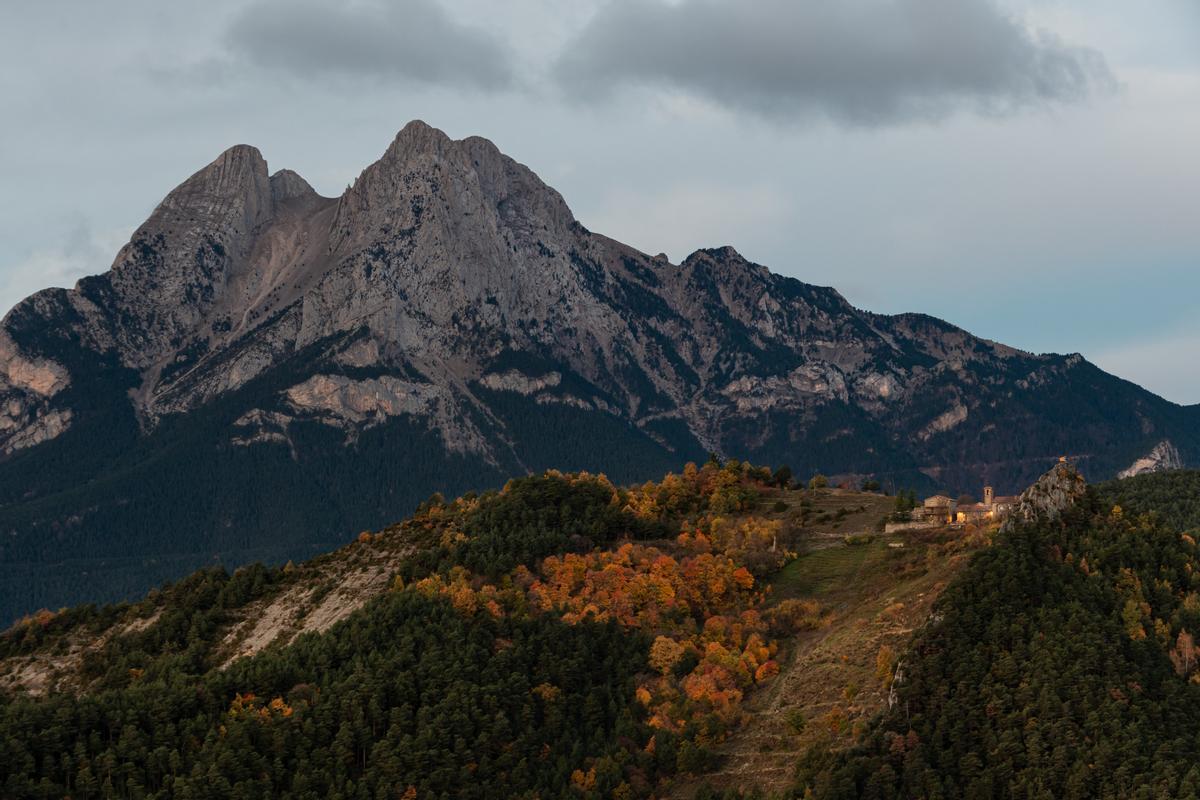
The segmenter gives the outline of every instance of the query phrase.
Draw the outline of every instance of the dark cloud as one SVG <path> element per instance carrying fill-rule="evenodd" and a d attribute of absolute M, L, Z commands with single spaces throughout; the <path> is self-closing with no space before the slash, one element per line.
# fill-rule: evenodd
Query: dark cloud
<path fill-rule="evenodd" d="M 321 2 L 317 0 L 259 0 L 238 13 L 228 31 L 228 42 L 234 53 L 247 61 L 305 77 L 325 75 L 362 76 L 488 89 L 505 88 L 514 82 L 509 51 L 496 37 L 452 20 L 435 0 L 385 0 L 378 2 Z"/>
<path fill-rule="evenodd" d="M 567 90 L 583 98 L 596 98 L 623 84 L 667 86 L 698 95 L 725 107 L 785 119 L 820 114 L 850 125 L 877 125 L 917 119 L 937 119 L 961 108 L 987 114 L 1006 114 L 1026 107 L 1081 100 L 1096 91 L 1110 91 L 1116 84 L 1102 55 L 1091 49 L 1066 45 L 1050 33 L 1033 31 L 998 8 L 991 0 L 685 0 L 670 5 L 662 0 L 612 0 L 597 13 L 560 58 L 557 77 Z"/>

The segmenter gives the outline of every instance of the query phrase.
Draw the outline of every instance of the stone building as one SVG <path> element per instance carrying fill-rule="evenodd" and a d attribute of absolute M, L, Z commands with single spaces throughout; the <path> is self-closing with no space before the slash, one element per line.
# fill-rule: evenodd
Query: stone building
<path fill-rule="evenodd" d="M 983 492 L 983 502 L 978 503 L 957 505 L 954 517 L 954 521 L 958 523 L 983 523 L 1001 520 L 1009 514 L 1019 501 L 1017 496 L 996 496 L 992 486 L 985 486 Z"/>
<path fill-rule="evenodd" d="M 924 500 L 921 505 L 911 511 L 908 520 L 885 523 L 885 532 L 890 533 L 913 530 L 937 528 L 953 523 L 955 518 L 956 503 L 954 499 L 944 495 L 935 495 Z"/>
<path fill-rule="evenodd" d="M 949 523 L 954 521 L 957 504 L 954 499 L 944 495 L 934 495 L 924 500 L 921 507 L 914 510 L 912 515 L 914 521 Z"/>
<path fill-rule="evenodd" d="M 996 496 L 992 487 L 986 486 L 983 490 L 983 503 L 960 504 L 949 496 L 938 494 L 924 499 L 921 505 L 912 510 L 910 520 L 900 522 L 890 522 L 885 525 L 885 532 L 892 533 L 909 530 L 931 529 L 954 524 L 984 524 L 1001 521 L 1013 511 L 1020 499 L 1016 496 Z"/>

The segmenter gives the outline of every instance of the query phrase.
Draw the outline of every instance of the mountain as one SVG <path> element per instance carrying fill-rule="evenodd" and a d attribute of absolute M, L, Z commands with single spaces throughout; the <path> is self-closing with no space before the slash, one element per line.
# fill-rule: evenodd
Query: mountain
<path fill-rule="evenodd" d="M 1140 465 L 1200 461 L 1200 408 L 1181 408 L 1100 370 L 1079 356 L 1035 355 L 977 338 L 940 320 L 916 314 L 884 316 L 855 309 L 838 292 L 774 274 L 728 248 L 699 250 L 676 265 L 584 229 L 557 192 L 483 138 L 454 139 L 413 121 L 338 199 L 321 197 L 293 171 L 270 172 L 258 149 L 236 145 L 173 190 L 119 252 L 109 272 L 24 299 L 0 323 L 0 616 L 81 598 L 84 584 L 96 599 L 130 595 L 209 560 L 283 559 L 307 555 L 404 514 L 433 489 L 456 493 L 549 467 L 603 471 L 619 481 L 642 479 L 709 452 L 847 478 L 878 477 L 887 485 L 975 492 L 986 481 L 1006 492 L 1025 485 L 1062 454 L 1072 454 L 1095 479 Z"/>

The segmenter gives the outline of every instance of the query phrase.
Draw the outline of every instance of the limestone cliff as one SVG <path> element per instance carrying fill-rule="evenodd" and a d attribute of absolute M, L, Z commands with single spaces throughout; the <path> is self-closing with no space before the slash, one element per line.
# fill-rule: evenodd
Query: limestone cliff
<path fill-rule="evenodd" d="M 1133 464 L 1119 473 L 1118 478 L 1126 478 L 1149 473 L 1181 469 L 1185 466 L 1178 449 L 1168 440 L 1162 440 L 1148 454 L 1135 460 Z"/>

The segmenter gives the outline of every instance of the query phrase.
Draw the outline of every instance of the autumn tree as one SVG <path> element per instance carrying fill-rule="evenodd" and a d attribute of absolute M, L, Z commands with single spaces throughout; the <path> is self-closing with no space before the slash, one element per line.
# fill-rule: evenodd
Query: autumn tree
<path fill-rule="evenodd" d="M 1181 676 L 1188 676 L 1196 666 L 1198 653 L 1193 636 L 1184 629 L 1179 634 L 1174 648 L 1168 653 L 1177 673 Z"/>
<path fill-rule="evenodd" d="M 879 647 L 876 657 L 876 661 L 875 676 L 883 685 L 885 689 L 890 688 L 893 677 L 893 670 L 895 663 L 895 654 L 893 649 L 890 645 L 884 644 Z"/>
<path fill-rule="evenodd" d="M 664 675 L 669 675 L 682 658 L 686 650 L 684 645 L 666 636 L 657 636 L 652 645 L 649 657 L 649 662 L 652 667 Z"/>

